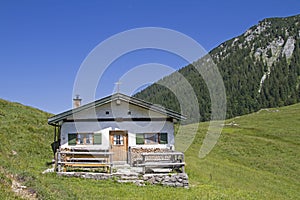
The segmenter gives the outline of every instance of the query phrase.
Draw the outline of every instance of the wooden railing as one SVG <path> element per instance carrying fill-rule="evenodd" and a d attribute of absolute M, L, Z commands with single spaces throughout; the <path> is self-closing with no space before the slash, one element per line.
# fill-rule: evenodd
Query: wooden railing
<path fill-rule="evenodd" d="M 109 150 L 97 149 L 77 149 L 73 148 L 75 149 L 65 150 L 58 150 L 56 154 L 56 164 L 57 170 L 58 172 L 62 172 L 67 171 L 68 168 L 74 169 L 79 168 L 86 170 L 98 168 L 104 168 L 107 172 L 111 173 L 112 171 L 112 166 L 113 164 L 112 159 L 113 153 L 108 151 Z"/>
<path fill-rule="evenodd" d="M 142 163 L 138 164 L 138 166 L 143 167 L 143 172 L 146 173 L 148 169 L 161 168 L 172 170 L 180 171 L 180 172 L 184 173 L 185 162 L 184 161 L 184 154 L 181 152 L 165 152 L 161 153 L 142 153 Z"/>

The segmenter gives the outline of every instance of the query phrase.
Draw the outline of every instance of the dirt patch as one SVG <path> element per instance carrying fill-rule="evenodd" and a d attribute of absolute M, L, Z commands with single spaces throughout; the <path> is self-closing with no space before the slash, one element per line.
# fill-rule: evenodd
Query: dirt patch
<path fill-rule="evenodd" d="M 37 196 L 36 192 L 35 190 L 31 188 L 27 188 L 27 187 L 23 185 L 19 182 L 13 179 L 12 180 L 12 185 L 11 187 L 13 192 L 17 194 L 19 196 L 23 198 L 33 200 L 38 199 Z"/>
<path fill-rule="evenodd" d="M 11 182 L 11 187 L 12 191 L 18 196 L 25 199 L 34 200 L 38 199 L 37 196 L 37 194 L 35 190 L 31 188 L 28 188 L 23 184 L 25 180 L 24 177 L 16 176 L 12 175 L 8 173 L 2 168 L 0 168 L 1 173 L 8 179 L 6 180 L 11 180 L 6 182 L 6 183 L 10 184 L 9 182 Z"/>

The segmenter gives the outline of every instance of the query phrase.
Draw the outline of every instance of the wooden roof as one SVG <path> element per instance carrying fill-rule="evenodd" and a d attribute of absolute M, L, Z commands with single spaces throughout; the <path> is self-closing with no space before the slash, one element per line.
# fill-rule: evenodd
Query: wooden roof
<path fill-rule="evenodd" d="M 88 109 L 98 107 L 111 102 L 119 99 L 134 105 L 165 115 L 168 117 L 179 120 L 183 120 L 186 119 L 185 116 L 181 115 L 181 114 L 176 112 L 169 109 L 164 108 L 134 97 L 131 97 L 120 93 L 116 93 L 116 94 L 111 95 L 95 101 L 81 106 L 77 108 L 71 109 L 69 110 L 56 115 L 48 119 L 48 124 L 56 126 L 59 122 L 61 122 L 68 117 L 74 114 L 82 111 Z"/>

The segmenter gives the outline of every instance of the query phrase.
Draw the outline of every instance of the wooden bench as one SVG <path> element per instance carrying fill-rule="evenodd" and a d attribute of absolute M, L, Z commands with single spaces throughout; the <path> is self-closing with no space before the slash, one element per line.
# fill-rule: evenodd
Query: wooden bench
<path fill-rule="evenodd" d="M 112 173 L 112 164 L 113 166 L 112 159 L 113 153 L 108 151 L 109 150 L 96 150 L 94 149 L 90 151 L 87 150 L 89 149 L 83 149 L 77 150 L 77 151 L 73 149 L 74 150 L 66 151 L 67 150 L 57 152 L 57 163 L 56 161 L 57 168 L 59 173 L 63 170 L 67 170 L 67 167 L 78 168 L 104 168 L 111 173 Z"/>
<path fill-rule="evenodd" d="M 81 161 L 105 161 L 108 159 L 104 158 L 72 158 L 68 159 L 71 161 L 76 161 L 74 160 Z"/>
<path fill-rule="evenodd" d="M 184 160 L 184 154 L 180 152 L 166 152 L 162 153 L 142 153 L 142 163 L 136 165 L 142 167 L 143 167 L 143 172 L 146 173 L 147 171 L 147 169 L 151 169 L 153 172 L 153 168 L 167 168 L 171 170 L 176 169 L 182 169 L 182 172 L 184 172 L 185 163 Z"/>

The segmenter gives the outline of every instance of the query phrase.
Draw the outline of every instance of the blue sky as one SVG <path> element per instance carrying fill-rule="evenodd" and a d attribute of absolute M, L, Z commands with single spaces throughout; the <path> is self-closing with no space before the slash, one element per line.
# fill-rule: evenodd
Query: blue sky
<path fill-rule="evenodd" d="M 283 17 L 300 14 L 300 0 L 263 0 L 241 1 L 236 0 L 220 1 L 213 0 L 207 1 L 165 1 L 153 0 L 149 1 L 123 0 L 104 1 L 48 0 L 0 0 L 0 98 L 32 106 L 51 113 L 57 113 L 72 108 L 73 86 L 77 72 L 85 58 L 99 43 L 112 36 L 126 30 L 144 27 L 162 27 L 172 29 L 185 34 L 194 39 L 208 51 L 225 41 L 241 34 L 264 18 L 273 17 Z M 134 66 L 153 62 L 165 64 L 175 69 L 183 67 L 187 62 L 175 56 L 159 51 L 146 50 L 146 51 L 129 54 L 117 60 L 112 68 L 104 75 L 103 80 L 99 83 L 96 96 L 98 98 L 111 94 L 119 77 Z"/>

